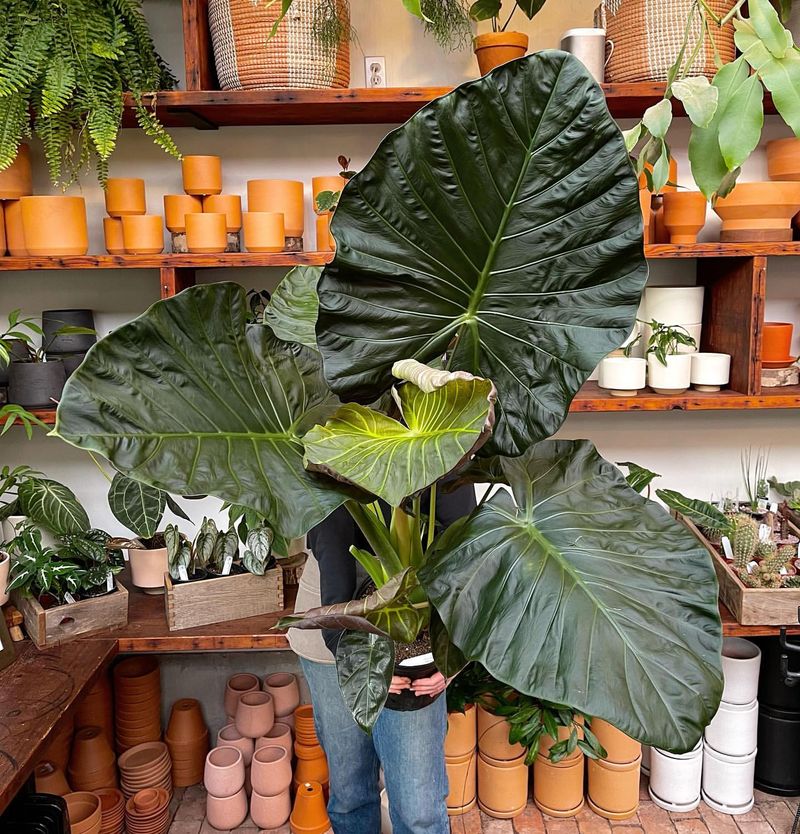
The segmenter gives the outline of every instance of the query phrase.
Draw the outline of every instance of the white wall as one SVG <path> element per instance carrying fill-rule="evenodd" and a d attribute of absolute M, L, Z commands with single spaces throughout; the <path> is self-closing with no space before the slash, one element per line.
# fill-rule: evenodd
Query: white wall
<path fill-rule="evenodd" d="M 800 414 L 796 411 L 739 412 L 592 414 L 569 416 L 561 437 L 590 437 L 609 460 L 633 460 L 664 475 L 660 484 L 698 496 L 736 494 L 740 489 L 739 454 L 748 445 L 772 447 L 771 471 L 783 479 L 800 478 Z M 277 176 L 309 179 L 315 174 L 332 172 L 340 152 L 352 157 L 355 169 L 363 165 L 389 126 L 230 128 L 214 132 L 175 130 L 175 137 L 184 153 L 217 153 L 224 157 L 225 191 L 244 193 L 247 178 Z M 34 315 L 46 308 L 86 306 L 96 309 L 98 329 L 102 334 L 146 309 L 159 295 L 157 271 L 119 271 L 3 273 L 0 282 L 0 316 L 17 306 Z M 396 0 L 352 0 L 354 20 L 358 21 L 359 43 L 353 50 L 353 85 L 363 83 L 362 54 L 386 56 L 390 85 L 453 84 L 476 74 L 471 53 L 443 54 Z M 113 532 L 120 532 L 105 504 L 106 484 L 87 456 L 53 438 L 40 436 L 28 443 L 18 430 L 0 439 L 3 464 L 28 463 L 71 485 L 88 506 L 94 523 Z M 180 165 L 165 156 L 137 131 L 124 131 L 111 167 L 112 176 L 143 176 L 147 179 L 149 211 L 161 213 L 161 195 L 180 191 Z M 794 351 L 800 353 L 800 283 L 797 279 L 798 259 L 772 259 L 769 264 L 767 317 L 789 320 L 798 325 Z M 556 46 L 562 30 L 591 23 L 591 4 L 572 0 L 550 4 L 530 28 L 535 48 Z M 182 73 L 179 4 L 166 0 L 147 0 L 146 6 L 159 45 L 169 61 Z M 81 190 L 89 204 L 92 252 L 102 252 L 102 195 L 91 174 L 84 176 Z M 273 287 L 282 273 L 277 270 L 231 270 L 204 274 L 204 278 L 237 280 L 248 287 Z M 691 260 L 653 263 L 652 280 L 659 283 L 694 282 L 695 264 Z M 688 133 L 685 121 L 678 125 L 673 141 L 680 166 L 680 183 L 692 185 L 685 155 Z M 765 178 L 767 168 L 761 151 L 747 164 L 743 179 Z M 764 138 L 785 135 L 786 130 L 775 117 L 769 118 Z M 42 194 L 50 190 L 43 165 L 37 164 L 36 187 Z M 194 516 L 213 510 L 213 501 L 190 504 Z M 717 220 L 712 216 L 703 237 L 713 239 L 717 231 Z M 313 248 L 313 235 L 307 237 L 307 248 Z M 307 228 L 311 229 L 310 197 Z"/>

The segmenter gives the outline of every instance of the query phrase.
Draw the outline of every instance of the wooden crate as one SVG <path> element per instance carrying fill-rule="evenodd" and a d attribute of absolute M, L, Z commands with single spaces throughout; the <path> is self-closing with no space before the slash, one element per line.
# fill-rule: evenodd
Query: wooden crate
<path fill-rule="evenodd" d="M 111 629 L 123 627 L 128 624 L 128 591 L 120 582 L 116 581 L 116 592 L 99 597 L 79 601 L 71 604 L 58 606 L 45 610 L 34 597 L 26 596 L 16 591 L 12 593 L 14 603 L 23 615 L 26 630 L 30 638 L 39 649 L 47 648 L 71 641 L 77 638 L 96 634 Z"/>
<path fill-rule="evenodd" d="M 758 626 L 776 626 L 797 624 L 800 601 L 800 589 L 789 588 L 773 589 L 748 588 L 743 584 L 725 559 L 690 520 L 679 515 L 680 519 L 703 544 L 710 553 L 719 584 L 719 597 L 740 624 Z"/>
<path fill-rule="evenodd" d="M 248 573 L 187 583 L 174 583 L 169 575 L 165 574 L 165 608 L 168 627 L 171 631 L 256 616 L 282 610 L 284 606 L 283 570 L 279 567 L 268 571 L 263 577 Z"/>

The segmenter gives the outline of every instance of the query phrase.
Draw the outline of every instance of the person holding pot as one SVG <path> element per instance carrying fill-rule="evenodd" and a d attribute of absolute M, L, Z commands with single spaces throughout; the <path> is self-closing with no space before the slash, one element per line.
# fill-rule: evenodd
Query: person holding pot
<path fill-rule="evenodd" d="M 444 742 L 447 725 L 446 698 L 440 698 L 448 683 L 440 671 L 414 681 L 397 675 L 392 678 L 389 699 L 369 736 L 356 723 L 341 694 L 335 664 L 335 652 L 342 631 L 290 630 L 287 637 L 298 657 L 310 689 L 318 737 L 328 759 L 330 777 L 328 810 L 334 834 L 379 834 L 381 827 L 379 770 L 382 766 L 390 805 L 390 812 L 394 834 L 450 834 L 446 803 L 448 788 L 444 756 Z M 298 613 L 317 606 L 346 602 L 360 596 L 369 578 L 350 553 L 350 547 L 370 548 L 348 511 L 342 506 L 308 534 L 308 543 L 314 557 L 309 557 L 301 579 L 296 605 Z M 465 486 L 437 498 L 436 521 L 443 529 L 472 511 L 476 505 L 473 487 Z M 420 699 L 423 708 L 416 708 L 415 699 Z"/>

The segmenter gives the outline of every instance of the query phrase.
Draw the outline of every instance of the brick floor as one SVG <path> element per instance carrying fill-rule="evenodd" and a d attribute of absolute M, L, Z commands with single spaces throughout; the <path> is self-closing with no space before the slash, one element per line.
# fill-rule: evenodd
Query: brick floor
<path fill-rule="evenodd" d="M 610 823 L 585 807 L 575 818 L 564 820 L 544 816 L 531 802 L 520 817 L 513 820 L 493 820 L 476 809 L 463 816 L 451 819 L 451 834 L 790 834 L 799 799 L 784 799 L 756 791 L 756 804 L 750 813 L 736 817 L 720 814 L 702 803 L 697 811 L 684 814 L 668 813 L 647 799 L 642 799 L 637 815 L 629 820 Z M 201 787 L 197 786 L 184 790 L 177 807 L 169 834 L 219 834 L 204 818 L 205 795 Z M 274 831 L 258 831 L 249 817 L 243 826 L 225 834 L 291 834 L 288 825 Z"/>

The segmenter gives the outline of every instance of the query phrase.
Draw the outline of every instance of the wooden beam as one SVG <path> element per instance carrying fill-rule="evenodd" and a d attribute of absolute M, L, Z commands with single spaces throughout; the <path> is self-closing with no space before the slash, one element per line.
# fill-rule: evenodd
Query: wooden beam
<path fill-rule="evenodd" d="M 218 87 L 210 35 L 208 13 L 208 0 L 182 0 L 185 76 L 185 86 L 187 91 L 216 90 Z"/>

